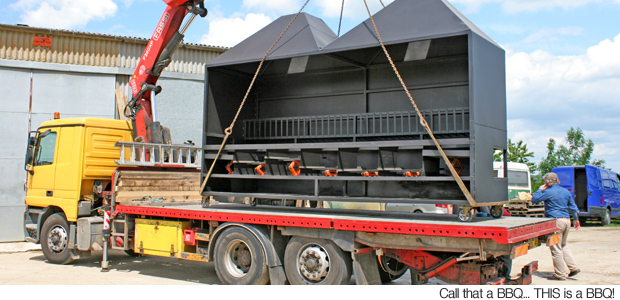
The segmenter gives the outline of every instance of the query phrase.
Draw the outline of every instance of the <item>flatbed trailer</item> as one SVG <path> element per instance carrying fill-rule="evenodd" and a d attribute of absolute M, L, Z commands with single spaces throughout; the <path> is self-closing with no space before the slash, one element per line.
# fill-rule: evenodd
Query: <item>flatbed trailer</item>
<path fill-rule="evenodd" d="M 449 283 L 468 284 L 505 284 L 507 279 L 501 276 L 501 270 L 511 259 L 526 254 L 528 250 L 542 245 L 557 243 L 555 219 L 507 217 L 499 218 L 478 217 L 469 223 L 458 222 L 456 215 L 417 214 L 395 212 L 283 207 L 279 206 L 254 206 L 239 204 L 213 204 L 206 208 L 198 204 L 149 204 L 143 205 L 112 205 L 112 210 L 113 248 L 148 255 L 166 256 L 205 262 L 214 261 L 219 278 L 226 284 L 256 284 L 260 283 L 283 284 L 337 284 L 348 283 L 352 274 L 357 284 L 379 284 L 398 278 L 410 269 L 413 284 L 422 284 L 433 276 Z M 530 284 L 538 262 L 532 262 L 524 267 L 519 277 L 511 279 L 513 283 Z"/>

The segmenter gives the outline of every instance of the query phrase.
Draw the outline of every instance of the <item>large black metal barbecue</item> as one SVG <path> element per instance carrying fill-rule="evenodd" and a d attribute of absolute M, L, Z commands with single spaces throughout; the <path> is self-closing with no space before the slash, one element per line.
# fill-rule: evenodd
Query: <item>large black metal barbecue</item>
<path fill-rule="evenodd" d="M 418 117 L 387 60 L 368 20 L 339 37 L 321 20 L 308 14 L 301 14 L 268 57 L 209 181 L 205 193 L 220 201 L 238 202 L 249 199 L 263 201 L 310 200 L 339 202 L 468 204 Z M 507 200 L 507 181 L 502 178 L 494 178 L 492 161 L 494 150 L 506 148 L 505 51 L 446 1 L 438 0 L 397 0 L 374 15 L 381 36 L 422 113 L 477 203 L 492 203 Z M 280 18 L 207 64 L 204 135 L 203 178 L 215 157 L 224 136 L 224 130 L 231 123 L 261 58 L 294 16 L 290 15 Z"/>

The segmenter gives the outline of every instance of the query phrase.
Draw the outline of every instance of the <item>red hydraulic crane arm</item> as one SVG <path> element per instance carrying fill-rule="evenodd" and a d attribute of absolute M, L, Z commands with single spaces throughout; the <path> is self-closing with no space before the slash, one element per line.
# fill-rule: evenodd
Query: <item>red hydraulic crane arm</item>
<path fill-rule="evenodd" d="M 132 92 L 132 98 L 125 109 L 125 114 L 132 119 L 133 125 L 134 140 L 147 143 L 170 143 L 170 138 L 168 130 L 160 125 L 157 118 L 154 95 L 161 91 L 161 87 L 155 85 L 165 67 L 170 63 L 172 55 L 183 39 L 185 31 L 196 16 L 206 17 L 207 11 L 203 5 L 203 0 L 163 0 L 167 6 L 152 36 L 147 45 L 129 82 Z M 184 18 L 188 14 L 192 14 L 191 18 L 179 33 Z"/>

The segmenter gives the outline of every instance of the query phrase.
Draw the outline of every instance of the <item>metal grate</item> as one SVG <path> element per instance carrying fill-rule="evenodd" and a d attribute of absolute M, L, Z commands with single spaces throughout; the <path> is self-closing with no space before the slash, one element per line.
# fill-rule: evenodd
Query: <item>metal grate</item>
<path fill-rule="evenodd" d="M 254 119 L 244 121 L 244 135 L 246 140 L 302 139 L 329 138 L 391 137 L 400 136 L 422 135 L 426 133 L 419 121 L 417 114 L 412 111 L 333 115 L 282 118 Z M 464 108 L 452 108 L 448 109 L 439 109 L 427 110 L 422 112 L 426 120 L 435 134 L 464 134 L 469 133 L 469 110 Z"/>

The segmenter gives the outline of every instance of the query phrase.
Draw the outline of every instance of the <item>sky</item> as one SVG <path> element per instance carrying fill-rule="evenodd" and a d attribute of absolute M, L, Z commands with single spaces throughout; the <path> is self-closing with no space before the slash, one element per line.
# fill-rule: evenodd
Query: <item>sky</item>
<path fill-rule="evenodd" d="M 449 0 L 457 9 L 506 50 L 508 137 L 514 141 L 523 140 L 534 154 L 536 163 L 546 155 L 546 145 L 550 137 L 562 144 L 570 127 L 580 128 L 595 143 L 594 158 L 605 160 L 608 168 L 620 172 L 620 16 L 620 0 Z M 150 38 L 166 4 L 161 0 L 0 0 L 0 24 L 25 24 L 36 27 L 54 28 L 135 37 Z M 305 1 L 299 0 L 205 0 L 205 7 L 210 11 L 206 18 L 196 20 L 186 34 L 185 42 L 230 47 L 246 38 L 280 16 L 297 12 Z M 304 11 L 323 19 L 337 34 L 342 0 L 311 0 Z M 341 35 L 368 17 L 362 0 L 344 0 Z M 367 0 L 373 14 L 393 0 Z"/>

